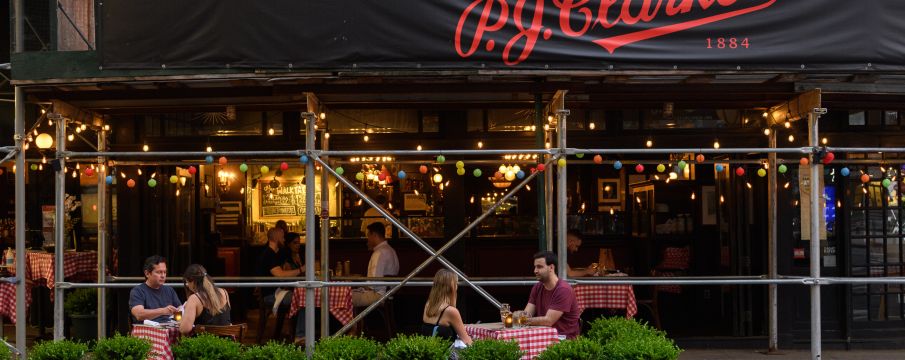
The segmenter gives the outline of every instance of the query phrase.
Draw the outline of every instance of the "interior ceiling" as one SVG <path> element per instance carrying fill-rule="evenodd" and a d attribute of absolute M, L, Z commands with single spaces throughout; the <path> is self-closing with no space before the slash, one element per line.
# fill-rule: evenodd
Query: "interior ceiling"
<path fill-rule="evenodd" d="M 245 110 L 297 110 L 305 108 L 306 92 L 314 93 L 322 104 L 329 108 L 423 108 L 444 109 L 510 107 L 530 106 L 538 93 L 546 103 L 556 90 L 568 90 L 567 107 L 577 108 L 588 107 L 630 108 L 659 107 L 665 102 L 672 102 L 678 107 L 723 108 L 763 108 L 784 102 L 807 89 L 822 88 L 825 108 L 899 108 L 905 100 L 905 74 L 790 73 L 695 73 L 679 74 L 672 72 L 601 73 L 548 75 L 487 74 L 475 75 L 368 76 L 360 73 L 325 77 L 287 77 L 277 78 L 258 75 L 239 79 L 182 79 L 174 78 L 109 82 L 88 82 L 30 86 L 26 88 L 31 99 L 40 101 L 61 100 L 81 109 L 102 114 L 192 111 L 220 111 L 229 104 Z"/>

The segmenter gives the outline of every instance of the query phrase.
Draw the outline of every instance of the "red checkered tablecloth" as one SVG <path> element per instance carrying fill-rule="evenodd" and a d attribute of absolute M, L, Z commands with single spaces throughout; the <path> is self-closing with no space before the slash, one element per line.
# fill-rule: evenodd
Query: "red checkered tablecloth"
<path fill-rule="evenodd" d="M 351 293 L 353 288 L 343 286 L 341 287 L 329 287 L 329 293 L 330 313 L 344 325 L 350 322 L 354 316 L 352 298 Z M 299 310 L 305 306 L 305 299 L 306 297 L 304 288 L 296 288 L 293 293 L 292 301 L 288 317 L 294 316 Z M 315 302 L 317 307 L 321 307 L 321 287 L 315 290 L 316 299 Z"/>
<path fill-rule="evenodd" d="M 172 351 L 172 345 L 176 343 L 180 336 L 179 328 L 175 327 L 164 328 L 162 327 L 142 325 L 133 325 L 132 332 L 132 336 L 138 338 L 146 339 L 150 341 L 152 345 L 152 353 L 149 359 L 171 360 L 174 359 Z"/>
<path fill-rule="evenodd" d="M 4 283 L 0 283 L 0 316 L 10 319 L 11 323 L 16 323 L 16 284 Z M 28 306 L 31 302 L 31 295 L 30 286 L 26 285 L 26 311 L 28 311 Z"/>
<path fill-rule="evenodd" d="M 632 318 L 637 312 L 637 305 L 632 285 L 575 285 L 574 290 L 578 304 L 579 311 L 589 308 L 624 309 L 626 312 L 626 318 Z"/>
<path fill-rule="evenodd" d="M 64 252 L 64 277 L 69 280 L 82 279 L 92 281 L 97 279 L 97 252 Z M 35 282 L 39 282 L 43 281 L 48 288 L 53 289 L 55 283 L 54 272 L 54 254 L 45 252 L 34 252 L 30 251 L 26 253 L 27 260 L 26 265 L 27 279 Z"/>
<path fill-rule="evenodd" d="M 534 326 L 518 329 L 514 328 L 502 329 L 502 323 L 489 323 L 487 324 L 469 324 L 465 325 L 466 331 L 473 339 L 483 339 L 514 340 L 518 343 L 521 350 L 524 351 L 523 360 L 535 358 L 549 346 L 555 343 L 559 342 L 558 333 L 555 328 L 542 326 Z"/>

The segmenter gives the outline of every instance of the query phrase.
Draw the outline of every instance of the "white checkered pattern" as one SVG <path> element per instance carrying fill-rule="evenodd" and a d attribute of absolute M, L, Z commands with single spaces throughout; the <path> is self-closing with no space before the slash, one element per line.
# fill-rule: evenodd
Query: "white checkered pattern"
<path fill-rule="evenodd" d="M 632 285 L 575 285 L 574 290 L 578 304 L 579 311 L 583 311 L 588 308 L 623 309 L 626 311 L 626 318 L 632 318 L 637 312 L 637 305 Z"/>
<path fill-rule="evenodd" d="M 330 313 L 344 325 L 350 322 L 354 316 L 352 298 L 351 293 L 353 288 L 344 286 L 342 287 L 329 287 L 329 293 Z M 296 288 L 293 293 L 292 301 L 288 317 L 294 316 L 299 310 L 305 306 L 305 299 L 306 297 L 304 288 Z M 314 290 L 316 297 L 315 303 L 317 307 L 321 307 L 321 287 Z"/>
<path fill-rule="evenodd" d="M 152 345 L 152 353 L 149 359 L 160 360 L 173 360 L 172 345 L 176 343 L 180 336 L 179 329 L 175 327 L 165 328 L 153 326 L 141 325 L 133 325 L 132 334 L 133 337 L 145 339 L 150 341 Z"/>
<path fill-rule="evenodd" d="M 470 324 L 466 325 L 466 332 L 474 339 L 485 339 L 489 338 L 501 340 L 514 340 L 518 342 L 520 349 L 525 352 L 521 360 L 533 359 L 551 345 L 559 342 L 557 329 L 543 326 L 533 326 L 526 328 L 517 329 L 513 328 L 506 329 L 502 328 L 502 323 L 489 323 L 487 324 Z"/>
<path fill-rule="evenodd" d="M 16 284 L 4 283 L 0 283 L 0 316 L 10 319 L 11 323 L 16 323 Z M 31 302 L 31 295 L 30 286 L 26 283 L 26 313 Z"/>

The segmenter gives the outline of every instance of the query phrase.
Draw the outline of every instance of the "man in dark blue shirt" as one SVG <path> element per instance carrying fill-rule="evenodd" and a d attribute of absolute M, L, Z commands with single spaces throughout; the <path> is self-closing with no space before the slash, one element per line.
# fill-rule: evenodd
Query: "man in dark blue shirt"
<path fill-rule="evenodd" d="M 182 304 L 173 288 L 164 285 L 167 274 L 166 259 L 160 256 L 155 255 L 145 259 L 144 272 L 146 281 L 131 290 L 129 304 L 133 317 L 140 323 L 147 319 L 157 322 L 171 321 L 171 316 L 176 313 Z"/>

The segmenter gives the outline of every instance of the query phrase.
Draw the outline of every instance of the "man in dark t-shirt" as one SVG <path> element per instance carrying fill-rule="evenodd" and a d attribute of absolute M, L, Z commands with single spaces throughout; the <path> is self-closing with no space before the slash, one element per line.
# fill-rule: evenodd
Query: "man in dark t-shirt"
<path fill-rule="evenodd" d="M 528 314 L 530 325 L 552 326 L 557 329 L 559 335 L 571 339 L 577 337 L 580 331 L 579 320 L 580 313 L 573 289 L 566 281 L 559 279 L 556 273 L 556 255 L 549 251 L 543 251 L 534 255 L 534 273 L 539 281 L 532 289 L 525 310 Z"/>
<path fill-rule="evenodd" d="M 264 249 L 258 260 L 258 276 L 289 277 L 296 277 L 301 275 L 302 269 L 283 269 L 283 265 L 289 261 L 290 257 L 289 253 L 285 246 L 285 234 L 282 228 L 275 227 L 268 230 L 268 244 Z M 284 315 L 289 309 L 292 299 L 292 289 L 278 291 L 273 287 L 260 287 L 263 305 L 269 308 L 275 308 L 274 312 L 277 316 L 276 328 L 281 329 Z M 303 341 L 305 336 L 304 321 L 304 307 L 297 312 L 297 324 L 295 334 L 296 342 Z"/>
<path fill-rule="evenodd" d="M 171 321 L 171 316 L 176 313 L 182 304 L 175 291 L 172 287 L 164 285 L 167 274 L 166 260 L 160 256 L 155 255 L 146 259 L 144 266 L 144 273 L 146 281 L 131 290 L 129 304 L 132 316 L 140 323 L 147 319 L 157 322 Z"/>

